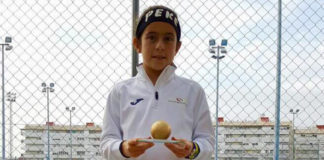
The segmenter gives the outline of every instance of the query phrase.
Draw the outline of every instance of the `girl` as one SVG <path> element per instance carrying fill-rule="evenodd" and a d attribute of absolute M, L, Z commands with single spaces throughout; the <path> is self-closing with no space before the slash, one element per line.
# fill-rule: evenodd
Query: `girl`
<path fill-rule="evenodd" d="M 177 15 L 173 10 L 163 6 L 152 6 L 144 11 L 139 20 L 136 30 L 136 36 L 132 41 L 138 53 L 142 54 L 143 59 L 143 63 L 137 66 L 138 74 L 134 77 L 116 84 L 109 95 L 104 116 L 101 143 L 101 148 L 106 159 L 113 160 L 127 159 L 158 160 L 199 159 L 204 160 L 210 159 L 212 154 L 214 145 L 213 132 L 209 109 L 204 92 L 200 85 L 194 81 L 177 76 L 174 74 L 176 67 L 173 63 L 173 59 L 178 52 L 181 46 L 181 30 Z M 168 143 L 162 144 L 140 141 L 144 139 L 150 139 L 150 129 L 152 124 L 158 120 L 163 120 L 169 123 L 171 127 L 171 140 L 178 141 L 181 143 Z"/>

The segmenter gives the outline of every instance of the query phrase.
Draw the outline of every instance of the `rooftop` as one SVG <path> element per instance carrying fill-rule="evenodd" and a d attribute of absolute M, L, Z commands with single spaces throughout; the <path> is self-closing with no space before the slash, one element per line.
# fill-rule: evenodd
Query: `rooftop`
<path fill-rule="evenodd" d="M 94 123 L 90 122 L 91 123 L 86 123 L 86 125 L 73 125 L 72 124 L 71 129 L 77 131 L 90 130 L 97 131 L 101 131 L 101 127 L 98 125 L 94 125 Z M 47 130 L 47 124 L 26 124 L 25 127 L 20 130 Z M 50 130 L 70 130 L 70 126 L 68 125 L 56 125 L 52 122 L 49 122 Z"/>

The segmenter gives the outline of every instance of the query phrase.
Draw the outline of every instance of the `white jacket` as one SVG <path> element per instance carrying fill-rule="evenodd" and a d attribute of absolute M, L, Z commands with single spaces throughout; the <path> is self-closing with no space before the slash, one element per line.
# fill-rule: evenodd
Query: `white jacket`
<path fill-rule="evenodd" d="M 212 126 L 209 109 L 203 89 L 197 82 L 176 76 L 174 72 L 177 67 L 169 65 L 165 68 L 159 77 L 154 87 L 152 83 L 148 77 L 142 65 L 137 66 L 138 73 L 137 76 L 119 83 L 115 85 L 108 98 L 107 105 L 104 115 L 101 143 L 101 147 L 105 159 L 112 160 L 121 160 L 126 159 L 121 154 L 119 150 L 120 143 L 124 140 L 135 138 L 146 138 L 150 136 L 150 129 L 152 124 L 158 120 L 163 120 L 169 123 L 171 127 L 171 137 L 185 139 L 196 142 L 199 146 L 201 151 L 196 159 L 203 160 L 210 159 L 214 148 L 214 132 Z M 142 155 L 135 159 L 146 160 L 180 160 L 175 155 L 162 144 L 156 144 Z"/>

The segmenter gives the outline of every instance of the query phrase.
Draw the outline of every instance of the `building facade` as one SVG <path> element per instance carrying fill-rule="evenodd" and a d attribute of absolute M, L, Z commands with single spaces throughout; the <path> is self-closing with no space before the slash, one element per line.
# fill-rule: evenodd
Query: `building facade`
<path fill-rule="evenodd" d="M 274 136 L 275 138 L 274 122 L 270 122 L 268 117 L 261 117 L 258 121 L 244 122 L 228 122 L 224 121 L 224 118 L 220 117 L 219 120 L 219 132 L 218 136 L 219 142 L 219 147 L 218 155 L 220 160 L 268 160 L 273 159 L 274 151 Z M 293 140 L 291 136 L 292 131 L 291 126 L 291 122 L 281 122 L 280 133 L 280 160 L 287 160 L 291 159 L 292 148 L 290 144 Z"/>
<path fill-rule="evenodd" d="M 218 160 L 273 160 L 274 140 L 275 135 L 274 122 L 270 122 L 269 117 L 260 117 L 258 121 L 244 122 L 227 122 L 221 117 L 219 118 L 218 151 Z M 50 129 L 50 160 L 66 160 L 71 159 L 71 152 L 73 160 L 101 160 L 102 158 L 99 146 L 100 145 L 101 127 L 92 123 L 88 123 L 85 125 L 74 125 L 70 127 L 65 125 L 55 125 L 51 122 L 49 123 Z M 314 128 L 310 129 L 298 129 L 293 131 L 291 122 L 281 122 L 280 133 L 280 160 L 293 160 L 295 156 L 295 160 L 324 160 L 324 125 L 318 125 Z M 42 160 L 47 159 L 48 151 L 47 125 L 26 125 L 22 130 L 22 134 L 25 138 L 22 143 L 24 144 L 23 150 L 25 151 L 20 158 L 27 160 Z"/>
<path fill-rule="evenodd" d="M 316 127 L 309 129 L 297 129 L 294 134 L 295 138 L 295 159 L 298 160 L 324 160 L 324 125 L 317 125 Z"/>
<path fill-rule="evenodd" d="M 102 159 L 99 146 L 100 142 L 101 128 L 93 123 L 88 123 L 85 125 L 72 125 L 70 130 L 70 126 L 62 125 L 56 125 L 52 122 L 49 122 L 50 144 L 50 160 L 70 160 L 72 155 L 72 160 L 91 160 Z M 48 138 L 47 125 L 26 125 L 22 130 L 22 134 L 25 138 L 23 141 L 24 146 L 23 149 L 25 152 L 21 155 L 21 159 L 30 160 L 42 160 L 47 159 L 48 153 Z"/>

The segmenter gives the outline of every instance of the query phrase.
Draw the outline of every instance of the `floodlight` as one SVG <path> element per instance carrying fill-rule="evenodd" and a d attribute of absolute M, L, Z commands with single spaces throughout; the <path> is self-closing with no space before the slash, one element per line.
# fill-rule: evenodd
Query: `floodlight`
<path fill-rule="evenodd" d="M 225 49 L 221 49 L 221 53 L 226 54 L 227 54 L 227 51 Z"/>
<path fill-rule="evenodd" d="M 210 39 L 209 42 L 210 47 L 211 46 L 215 46 L 216 44 L 216 43 L 215 39 Z"/>
<path fill-rule="evenodd" d="M 7 45 L 5 49 L 7 51 L 11 50 L 13 47 L 11 45 Z"/>
<path fill-rule="evenodd" d="M 223 39 L 221 42 L 221 46 L 227 46 L 227 39 Z"/>
<path fill-rule="evenodd" d="M 223 55 L 218 58 L 221 59 L 225 57 L 224 55 Z"/>
<path fill-rule="evenodd" d="M 5 37 L 5 43 L 11 43 L 12 41 L 12 37 Z"/>
<path fill-rule="evenodd" d="M 209 51 L 210 53 L 215 54 L 215 50 L 210 48 Z"/>

